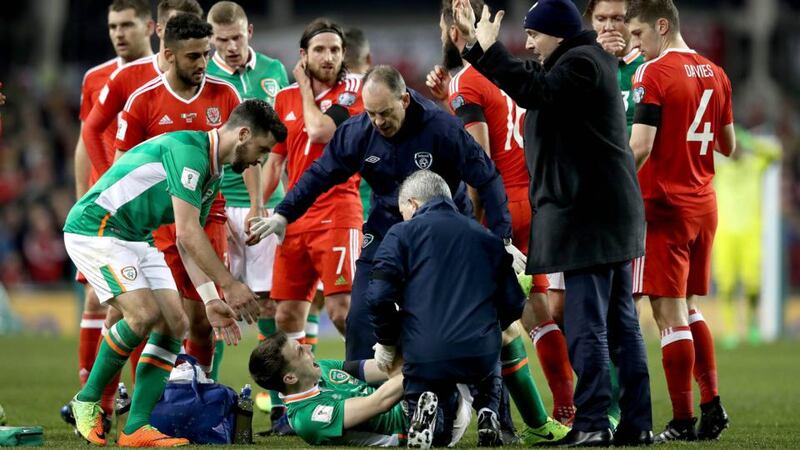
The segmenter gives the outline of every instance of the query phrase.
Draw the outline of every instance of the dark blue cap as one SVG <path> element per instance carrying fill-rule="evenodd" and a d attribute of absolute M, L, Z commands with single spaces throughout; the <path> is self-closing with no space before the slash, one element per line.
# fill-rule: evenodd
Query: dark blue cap
<path fill-rule="evenodd" d="M 539 0 L 529 9 L 524 20 L 524 28 L 529 29 L 552 36 L 562 38 L 570 38 L 575 36 L 581 31 L 583 27 L 581 15 L 574 3 L 570 0 Z"/>

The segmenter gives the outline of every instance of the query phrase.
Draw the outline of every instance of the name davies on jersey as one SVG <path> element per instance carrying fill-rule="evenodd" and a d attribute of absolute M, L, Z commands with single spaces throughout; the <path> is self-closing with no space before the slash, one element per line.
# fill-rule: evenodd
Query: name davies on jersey
<path fill-rule="evenodd" d="M 711 65 L 707 64 L 697 65 L 691 65 L 685 64 L 684 67 L 688 77 L 691 78 L 709 78 L 714 77 L 714 75 Z"/>

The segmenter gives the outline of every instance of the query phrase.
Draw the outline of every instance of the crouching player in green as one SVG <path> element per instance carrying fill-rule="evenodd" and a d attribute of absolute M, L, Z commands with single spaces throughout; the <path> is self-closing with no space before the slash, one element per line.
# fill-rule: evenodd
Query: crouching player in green
<path fill-rule="evenodd" d="M 350 361 L 332 360 L 316 361 L 309 345 L 299 344 L 296 340 L 288 339 L 285 333 L 279 332 L 268 340 L 261 343 L 251 354 L 249 365 L 250 375 L 261 388 L 278 391 L 287 406 L 289 422 L 295 431 L 305 442 L 316 445 L 396 446 L 404 444 L 409 425 L 408 417 L 400 402 L 403 395 L 402 361 L 396 360 L 388 375 L 378 369 L 375 360 Z M 466 394 L 461 396 L 451 444 L 458 443 L 471 419 L 471 406 Z M 384 383 L 379 387 L 372 386 L 379 383 Z"/>
<path fill-rule="evenodd" d="M 90 443 L 106 445 L 99 403 L 103 389 L 122 367 L 133 349 L 150 335 L 137 368 L 135 388 L 127 425 L 116 442 L 122 447 L 169 447 L 189 444 L 188 440 L 164 435 L 149 424 L 151 411 L 161 396 L 188 326 L 177 289 L 163 255 L 151 243 L 151 232 L 163 224 L 175 223 L 179 250 L 186 269 L 205 304 L 206 314 L 216 334 L 222 336 L 228 344 L 237 343 L 241 335 L 235 320 L 245 319 L 251 324 L 259 317 L 255 294 L 244 284 L 235 280 L 214 252 L 202 228 L 219 187 L 223 164 L 229 164 L 237 174 L 262 159 L 276 143 L 285 140 L 286 129 L 268 103 L 261 100 L 247 100 L 235 108 L 226 124 L 209 132 L 183 131 L 163 134 L 140 144 L 129 151 L 113 165 L 70 211 L 64 229 L 65 245 L 70 258 L 93 286 L 101 302 L 118 308 L 125 316 L 111 328 L 102 343 L 87 382 L 71 403 L 78 431 Z M 215 284 L 222 289 L 226 303 L 220 300 Z"/>

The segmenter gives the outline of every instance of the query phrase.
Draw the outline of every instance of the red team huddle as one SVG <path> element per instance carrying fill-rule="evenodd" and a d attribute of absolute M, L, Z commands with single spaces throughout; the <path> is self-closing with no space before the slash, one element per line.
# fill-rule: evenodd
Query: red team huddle
<path fill-rule="evenodd" d="M 631 84 L 636 113 L 631 139 L 647 219 L 645 256 L 633 263 L 633 294 L 649 296 L 661 335 L 662 358 L 674 416 L 660 440 L 716 438 L 727 425 L 727 416 L 719 401 L 713 339 L 692 295 L 708 295 L 711 252 L 717 221 L 715 193 L 712 186 L 714 150 L 729 156 L 733 149 L 731 84 L 723 70 L 687 47 L 677 31 L 677 10 L 665 1 L 667 13 L 652 26 L 638 2 L 628 10 L 633 44 L 641 49 L 647 60 L 635 73 Z M 206 74 L 211 26 L 203 22 L 200 6 L 193 0 L 161 0 L 157 26 L 141 11 L 138 1 L 115 0 L 109 11 L 110 34 L 120 56 L 88 70 L 83 80 L 81 105 L 82 139 L 76 150 L 76 167 L 84 149 L 90 163 L 76 168 L 79 198 L 83 179 L 91 186 L 123 152 L 152 137 L 178 130 L 211 130 L 222 125 L 241 99 L 234 85 Z M 284 241 L 276 248 L 271 298 L 279 302 L 278 323 L 287 315 L 308 314 L 307 306 L 297 309 L 298 301 L 311 301 L 320 284 L 325 297 L 349 295 L 362 241 L 363 212 L 357 175 L 322 195 L 302 218 L 288 226 Z M 521 125 L 525 111 L 468 63 L 451 76 L 439 67 L 427 77 L 433 93 L 451 109 L 490 155 L 502 177 L 512 218 L 514 244 L 524 253 L 537 230 L 530 231 L 531 213 L 528 194 L 531 181 L 526 167 Z M 313 99 L 296 83 L 277 92 L 274 109 L 289 131 L 287 140 L 272 149 L 279 162 L 270 169 L 288 172 L 287 191 L 323 152 L 332 132 L 319 134 L 310 124 L 320 113 L 336 127 L 347 118 L 363 113 L 361 77 L 341 70 L 341 56 L 331 55 L 337 44 L 315 50 L 320 35 L 333 34 L 325 28 L 310 37 L 303 69 L 313 90 Z M 530 307 L 523 315 L 523 324 L 533 340 L 555 401 L 554 416 L 566 424 L 574 413 L 572 400 L 573 378 L 564 340 L 545 297 L 549 287 L 545 273 L 533 276 Z M 79 358 L 82 384 L 91 368 L 106 314 L 89 292 L 81 326 Z M 153 234 L 156 246 L 163 252 L 183 298 L 201 301 L 180 260 L 173 226 L 165 226 Z M 185 344 L 187 353 L 194 354 L 205 368 L 212 366 L 213 342 L 202 310 L 193 314 L 191 304 L 185 307 L 194 328 Z M 205 229 L 219 258 L 226 260 L 225 204 L 221 194 L 214 203 Z M 182 47 L 165 35 L 173 20 L 201 30 L 199 35 L 179 38 L 192 44 Z M 693 374 L 700 387 L 702 416 L 700 429 L 695 434 L 691 379 Z M 159 52 L 151 56 L 148 38 L 154 27 L 162 43 Z M 290 321 L 289 337 L 303 339 L 297 316 Z M 115 383 L 104 394 L 103 409 L 110 415 Z M 476 202 L 476 215 L 481 218 L 481 206 Z M 322 75 L 335 68 L 334 78 Z M 315 61 L 314 51 L 326 53 Z M 343 331 L 343 318 L 335 324 Z M 199 37 L 206 43 L 196 46 Z M 107 325 L 115 320 L 111 313 Z"/>

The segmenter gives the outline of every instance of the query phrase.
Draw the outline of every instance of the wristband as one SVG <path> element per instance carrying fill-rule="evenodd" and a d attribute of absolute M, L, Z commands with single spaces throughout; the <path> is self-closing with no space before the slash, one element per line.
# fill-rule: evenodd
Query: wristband
<path fill-rule="evenodd" d="M 214 300 L 219 300 L 220 298 L 216 288 L 213 282 L 211 281 L 208 282 L 196 287 L 195 289 L 205 305 L 209 303 Z"/>

